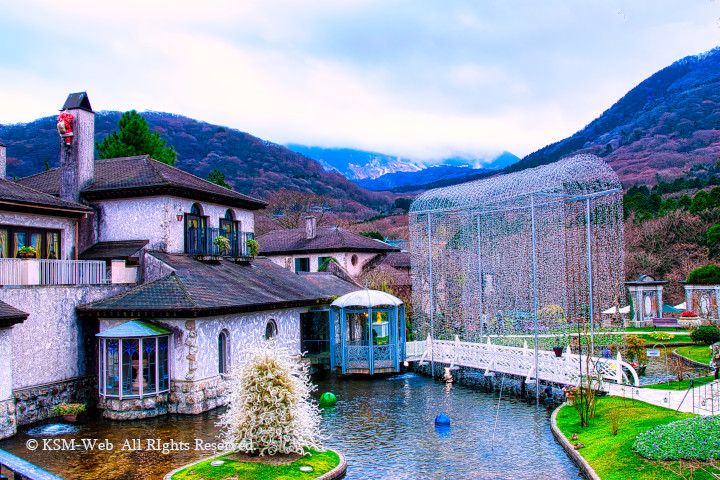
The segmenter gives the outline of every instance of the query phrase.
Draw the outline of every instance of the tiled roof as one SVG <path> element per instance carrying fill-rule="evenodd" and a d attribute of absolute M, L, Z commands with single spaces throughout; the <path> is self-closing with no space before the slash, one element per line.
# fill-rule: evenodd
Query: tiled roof
<path fill-rule="evenodd" d="M 51 210 L 53 214 L 71 216 L 79 216 L 92 211 L 89 207 L 73 202 L 65 201 L 43 192 L 17 183 L 0 178 L 0 208 L 14 210 L 18 209 L 24 211 L 31 210 L 35 211 L 40 210 Z"/>
<path fill-rule="evenodd" d="M 136 253 L 150 242 L 147 240 L 129 240 L 125 241 L 113 241 L 99 242 L 95 244 L 81 253 L 78 258 L 82 260 L 102 260 L 127 259 Z"/>
<path fill-rule="evenodd" d="M 260 209 L 266 206 L 265 202 L 218 185 L 176 168 L 155 160 L 146 155 L 100 160 L 95 161 L 94 181 L 81 191 L 81 195 L 88 200 L 96 200 L 108 198 L 122 198 L 153 195 L 172 195 L 250 209 Z M 59 195 L 59 170 L 58 168 L 20 179 L 17 183 L 54 195 Z"/>
<path fill-rule="evenodd" d="M 338 227 L 317 227 L 315 237 L 307 240 L 305 229 L 288 229 L 271 231 L 257 238 L 260 254 L 267 255 L 302 253 L 357 252 L 388 252 L 399 251 L 399 249 L 386 243 L 351 232 Z"/>
<path fill-rule="evenodd" d="M 411 259 L 410 252 L 391 252 L 382 260 L 381 265 L 386 265 L 390 266 L 394 268 L 411 268 Z"/>
<path fill-rule="evenodd" d="M 153 282 L 136 287 L 116 296 L 77 308 L 79 314 L 112 317 L 128 312 L 135 317 L 172 316 L 209 316 L 229 313 L 246 312 L 295 307 L 330 302 L 330 297 L 339 296 L 359 288 L 327 273 L 296 274 L 274 264 L 266 259 L 258 259 L 246 264 L 237 264 L 227 261 L 213 262 L 202 262 L 189 256 L 152 252 L 149 253 L 176 270 L 173 274 Z"/>
<path fill-rule="evenodd" d="M 18 323 L 21 323 L 26 320 L 29 314 L 22 311 L 4 302 L 0 301 L 0 328 L 7 328 L 12 326 Z"/>

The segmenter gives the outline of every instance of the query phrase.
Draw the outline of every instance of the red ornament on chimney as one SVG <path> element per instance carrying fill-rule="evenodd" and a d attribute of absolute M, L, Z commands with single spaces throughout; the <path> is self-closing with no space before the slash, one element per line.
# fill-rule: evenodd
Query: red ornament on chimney
<path fill-rule="evenodd" d="M 72 138 L 74 135 L 72 131 L 72 122 L 74 118 L 72 114 L 65 110 L 58 116 L 58 120 L 57 127 L 59 134 L 65 145 L 68 149 L 72 143 Z"/>

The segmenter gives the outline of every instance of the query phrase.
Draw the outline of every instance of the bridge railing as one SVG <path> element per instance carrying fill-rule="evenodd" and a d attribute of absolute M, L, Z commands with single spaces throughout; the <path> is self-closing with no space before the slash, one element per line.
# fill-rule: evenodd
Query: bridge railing
<path fill-rule="evenodd" d="M 44 470 L 23 459 L 0 449 L 0 476 L 4 475 L 8 478 L 14 480 L 63 480 L 62 478 Z"/>
<path fill-rule="evenodd" d="M 590 367 L 592 376 L 621 383 L 631 383 L 630 376 L 632 376 L 632 384 L 639 385 L 637 374 L 631 365 L 623 361 L 620 355 L 615 359 L 592 357 L 588 360 L 587 356 L 572 354 L 567 348 L 561 357 L 557 357 L 554 352 L 538 349 L 536 362 L 535 350 L 527 347 L 515 347 L 496 345 L 489 343 L 460 342 L 457 337 L 455 341 L 433 340 L 429 338 L 423 342 L 410 342 L 406 343 L 407 359 L 416 359 L 420 357 L 421 361 L 433 361 L 443 364 L 448 364 L 451 368 L 460 366 L 474 368 L 491 372 L 505 373 L 530 378 L 537 378 L 547 381 L 571 385 L 579 385 L 581 362 L 583 371 Z M 419 350 L 424 347 L 423 353 L 418 355 Z"/>

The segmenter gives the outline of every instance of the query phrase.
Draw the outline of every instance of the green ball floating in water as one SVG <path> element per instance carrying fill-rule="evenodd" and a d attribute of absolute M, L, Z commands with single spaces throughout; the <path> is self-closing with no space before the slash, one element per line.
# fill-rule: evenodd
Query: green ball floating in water
<path fill-rule="evenodd" d="M 336 405 L 337 399 L 335 395 L 331 392 L 326 392 L 321 395 L 320 400 L 320 406 L 323 407 L 331 407 Z"/>

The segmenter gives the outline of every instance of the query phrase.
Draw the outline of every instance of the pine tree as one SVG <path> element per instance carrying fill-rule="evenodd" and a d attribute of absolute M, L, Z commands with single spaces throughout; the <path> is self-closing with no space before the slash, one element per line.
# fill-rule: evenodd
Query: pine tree
<path fill-rule="evenodd" d="M 100 159 L 104 159 L 140 155 L 148 155 L 158 161 L 171 165 L 176 164 L 176 151 L 171 147 L 165 147 L 165 140 L 161 139 L 159 133 L 150 131 L 148 122 L 138 112 L 133 110 L 122 114 L 118 124 L 118 130 L 105 137 L 102 142 L 96 142 L 96 148 Z"/>
<path fill-rule="evenodd" d="M 215 169 L 208 173 L 208 180 L 211 182 L 229 189 L 232 189 L 231 185 L 228 184 L 225 180 L 225 174 L 218 170 L 219 169 Z"/>

